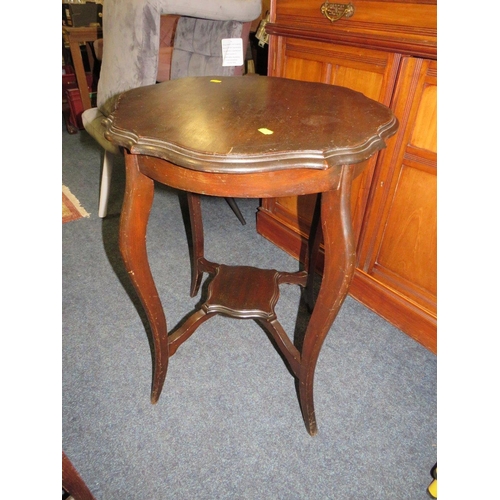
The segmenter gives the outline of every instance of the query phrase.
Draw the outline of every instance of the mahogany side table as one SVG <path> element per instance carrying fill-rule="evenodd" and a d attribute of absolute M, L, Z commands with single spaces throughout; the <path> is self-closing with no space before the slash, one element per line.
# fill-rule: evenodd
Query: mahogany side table
<path fill-rule="evenodd" d="M 154 404 L 160 395 L 166 375 L 169 358 L 194 332 L 199 325 L 214 315 L 221 314 L 242 319 L 255 319 L 271 334 L 297 381 L 299 402 L 307 431 L 313 436 L 317 431 L 313 397 L 313 382 L 316 363 L 324 340 L 345 298 L 355 268 L 355 252 L 350 216 L 351 182 L 364 168 L 358 165 L 385 146 L 384 140 L 395 133 L 399 124 L 389 108 L 347 88 L 323 84 L 260 76 L 218 78 L 202 77 L 186 78 L 135 89 L 122 94 L 106 123 L 108 140 L 125 149 L 126 179 L 125 195 L 120 224 L 120 250 L 128 273 L 146 311 L 153 335 L 154 366 L 151 399 Z M 280 283 L 290 283 L 311 288 L 314 268 L 309 262 L 308 271 L 287 272 L 244 266 L 229 266 L 208 261 L 204 256 L 200 195 L 224 197 L 274 197 L 321 193 L 321 216 L 319 228 L 324 240 L 324 272 L 300 350 L 295 346 L 279 322 L 275 312 Z M 191 295 L 197 294 L 204 272 L 212 276 L 206 301 L 173 332 L 168 333 L 164 312 L 149 265 L 146 247 L 146 230 L 153 199 L 155 181 L 188 192 L 193 248 Z"/>

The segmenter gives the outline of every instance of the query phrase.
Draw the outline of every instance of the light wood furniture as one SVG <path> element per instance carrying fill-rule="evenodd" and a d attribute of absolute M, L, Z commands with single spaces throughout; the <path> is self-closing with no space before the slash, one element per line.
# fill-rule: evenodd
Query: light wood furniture
<path fill-rule="evenodd" d="M 81 97 L 83 107 L 83 111 L 92 108 L 84 66 L 80 49 L 80 44 L 85 43 L 87 46 L 87 53 L 93 64 L 93 56 L 91 52 L 88 48 L 88 42 L 92 42 L 102 37 L 102 28 L 99 26 L 77 27 L 69 27 L 63 26 L 63 36 L 66 36 L 69 44 L 73 64 Z"/>
<path fill-rule="evenodd" d="M 321 1 L 271 0 L 271 22 L 265 26 L 270 38 L 268 75 L 346 86 L 359 91 L 371 98 L 390 106 L 401 123 L 397 137 L 381 152 L 368 161 L 364 173 L 353 184 L 352 213 L 358 254 L 355 274 L 350 294 L 432 351 L 437 350 L 436 245 L 436 179 L 437 157 L 436 122 L 437 72 L 436 29 L 436 0 L 430 0 L 354 0 L 351 5 L 352 15 L 332 22 L 328 17 L 334 17 L 334 5 L 341 11 L 347 4 L 333 4 Z M 305 259 L 306 244 L 315 204 L 315 196 L 299 197 L 263 199 L 258 215 L 257 228 L 261 234 L 297 258 Z"/>
<path fill-rule="evenodd" d="M 296 380 L 301 408 L 307 431 L 313 436 L 317 431 L 313 400 L 313 382 L 315 368 L 322 344 L 346 296 L 354 271 L 355 253 L 349 206 L 352 180 L 364 169 L 364 161 L 385 145 L 384 140 L 395 133 L 398 123 L 389 109 L 357 92 L 341 87 L 278 78 L 254 77 L 183 78 L 125 92 L 120 98 L 116 109 L 107 120 L 107 136 L 115 145 L 126 148 L 126 187 L 120 225 L 120 248 L 128 273 L 143 304 L 153 333 L 154 365 L 152 401 L 158 400 L 165 379 L 169 358 L 194 332 L 199 325 L 217 313 L 241 319 L 255 319 L 270 333 Z M 312 312 L 301 345 L 294 345 L 278 321 L 274 308 L 279 298 L 279 285 L 289 283 L 312 289 L 314 272 L 282 272 L 245 266 L 227 266 L 205 260 L 203 249 L 203 233 L 199 195 L 260 198 L 321 193 L 321 231 L 323 235 L 325 262 L 321 286 L 315 302 L 309 295 Z M 154 193 L 154 181 L 188 192 L 193 246 L 193 257 L 191 296 L 197 295 L 204 272 L 212 276 L 206 301 L 176 329 L 168 334 L 164 312 L 148 262 L 146 247 L 146 230 Z"/>

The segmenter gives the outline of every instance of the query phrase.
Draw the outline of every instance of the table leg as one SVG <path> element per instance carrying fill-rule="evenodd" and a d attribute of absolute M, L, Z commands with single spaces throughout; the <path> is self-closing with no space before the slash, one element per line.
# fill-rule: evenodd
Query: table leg
<path fill-rule="evenodd" d="M 190 221 L 193 252 L 191 266 L 191 283 L 190 296 L 194 298 L 197 294 L 203 277 L 203 271 L 200 266 L 201 261 L 204 257 L 204 237 L 202 221 L 201 202 L 200 195 L 195 193 L 187 192 L 187 198 Z"/>
<path fill-rule="evenodd" d="M 305 334 L 301 356 L 301 368 L 298 380 L 298 387 L 299 399 L 304 420 L 309 434 L 315 435 L 317 431 L 313 397 L 313 387 L 314 373 L 318 357 L 325 338 L 347 294 L 355 269 L 355 250 L 350 211 L 350 201 L 353 167 L 344 165 L 338 189 L 323 193 L 321 201 L 321 228 L 324 240 L 324 266 L 322 282 L 316 302 Z"/>
<path fill-rule="evenodd" d="M 163 309 L 151 272 L 147 256 L 146 241 L 146 235 L 148 220 L 154 196 L 154 181 L 140 172 L 140 156 L 125 152 L 126 182 L 124 201 L 121 215 L 120 224 L 119 246 L 126 269 L 137 293 L 146 312 L 152 332 L 154 353 L 153 354 L 154 363 L 151 399 L 152 403 L 156 403 L 160 395 L 166 376 L 169 356 L 167 326 Z"/>
<path fill-rule="evenodd" d="M 312 311 L 314 304 L 314 280 L 318 263 L 319 252 L 322 235 L 320 222 L 321 208 L 321 193 L 318 192 L 312 220 L 311 223 L 311 228 L 308 249 L 306 256 L 305 267 L 307 270 L 308 274 L 305 293 L 305 301 L 310 311 Z"/>

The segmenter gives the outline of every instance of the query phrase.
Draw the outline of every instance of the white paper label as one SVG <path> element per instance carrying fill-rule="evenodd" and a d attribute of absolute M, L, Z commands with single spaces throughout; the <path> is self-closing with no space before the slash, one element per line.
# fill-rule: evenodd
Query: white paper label
<path fill-rule="evenodd" d="M 228 39 L 222 39 L 222 48 L 223 66 L 241 66 L 244 64 L 243 53 L 243 42 L 242 38 L 230 38 Z"/>

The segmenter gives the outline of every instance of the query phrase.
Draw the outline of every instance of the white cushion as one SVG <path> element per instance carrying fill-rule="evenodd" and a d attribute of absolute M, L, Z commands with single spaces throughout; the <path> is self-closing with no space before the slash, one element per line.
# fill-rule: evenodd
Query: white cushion
<path fill-rule="evenodd" d="M 120 154 L 120 149 L 109 141 L 104 136 L 105 128 L 102 122 L 105 118 L 98 108 L 91 108 L 86 110 L 82 114 L 82 122 L 85 129 L 104 149 L 114 154 Z"/>

